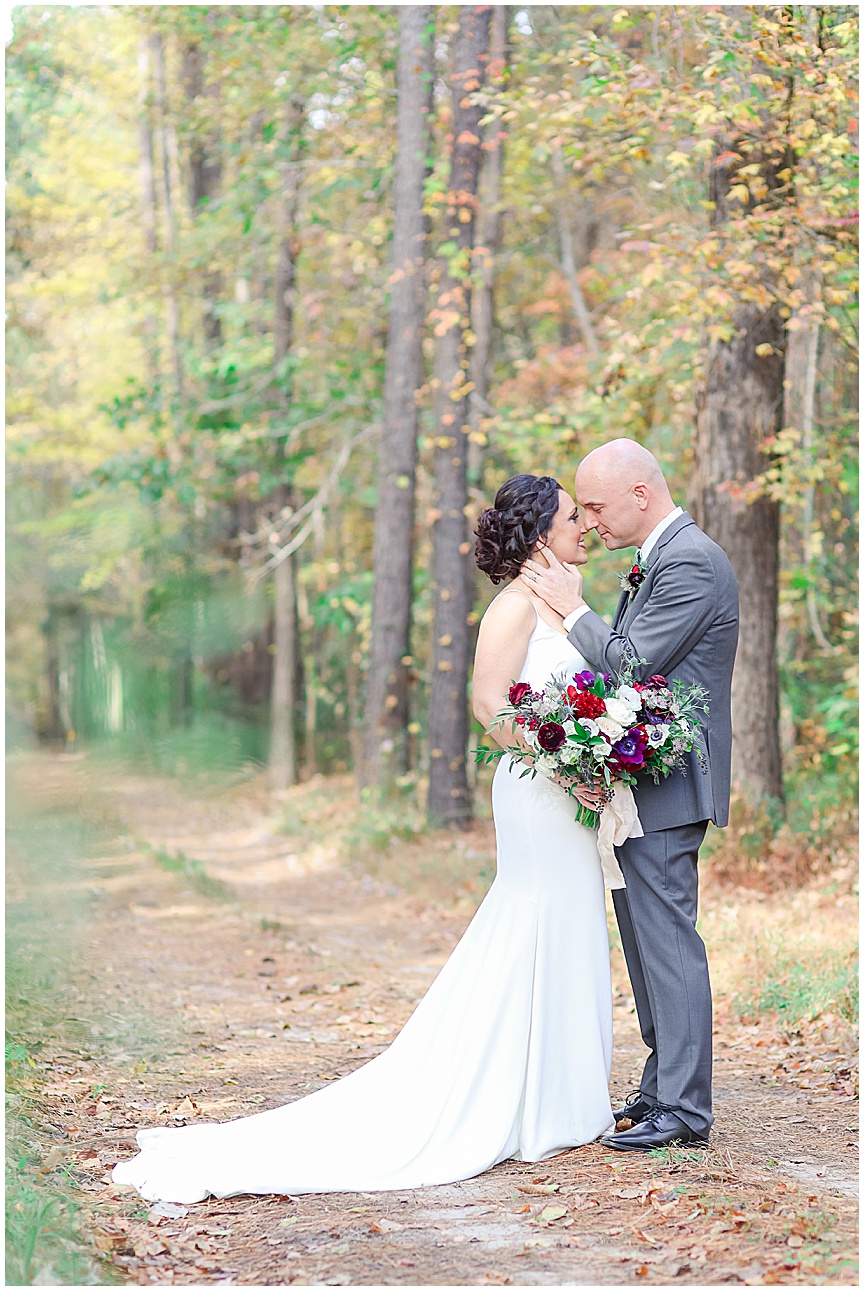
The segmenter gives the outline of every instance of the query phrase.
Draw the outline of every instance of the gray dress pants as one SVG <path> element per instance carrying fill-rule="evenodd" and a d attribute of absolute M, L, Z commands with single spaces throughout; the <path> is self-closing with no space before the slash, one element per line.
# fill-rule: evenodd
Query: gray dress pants
<path fill-rule="evenodd" d="M 697 860 L 708 822 L 701 822 L 645 834 L 643 838 L 629 839 L 616 850 L 627 889 L 613 891 L 613 900 L 635 1001 L 642 1037 L 650 1051 L 639 1087 L 647 1101 L 669 1107 L 696 1132 L 707 1137 L 713 1121 L 711 1107 L 712 1047 L 712 1002 L 705 945 L 696 929 L 698 887 Z"/>

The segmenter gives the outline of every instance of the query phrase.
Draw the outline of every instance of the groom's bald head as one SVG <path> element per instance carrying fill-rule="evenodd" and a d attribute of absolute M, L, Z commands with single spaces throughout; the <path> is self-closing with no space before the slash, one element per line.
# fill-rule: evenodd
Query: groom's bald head
<path fill-rule="evenodd" d="M 661 468 L 652 452 L 634 440 L 620 438 L 600 446 L 585 457 L 577 470 L 575 488 L 577 501 L 582 509 L 585 530 L 596 529 L 610 550 L 641 545 L 653 529 L 675 506 Z"/>

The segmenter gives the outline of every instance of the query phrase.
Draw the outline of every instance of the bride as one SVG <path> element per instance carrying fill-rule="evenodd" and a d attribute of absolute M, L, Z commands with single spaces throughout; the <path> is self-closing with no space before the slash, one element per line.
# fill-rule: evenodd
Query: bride
<path fill-rule="evenodd" d="M 464 1180 L 510 1158 L 536 1162 L 594 1140 L 614 1127 L 607 1086 L 611 1063 L 612 1009 L 603 879 L 594 833 L 574 821 L 574 806 L 563 789 L 539 777 L 522 777 L 505 754 L 493 776 L 492 799 L 497 841 L 497 877 L 460 942 L 404 1028 L 388 1049 L 346 1078 L 285 1106 L 229 1123 L 143 1130 L 137 1134 L 140 1153 L 115 1165 L 113 1181 L 134 1186 L 145 1199 L 190 1203 L 215 1195 L 395 1190 Z M 563 562 L 586 562 L 580 518 L 572 499 L 553 478 L 520 475 L 507 481 L 477 523 L 476 561 L 494 583 L 508 582 L 484 614 L 477 646 L 473 682 L 474 714 L 487 726 L 502 707 L 514 678 L 541 689 L 550 674 L 586 668 L 554 611 L 515 580 L 525 560 L 546 546 Z M 496 727 L 495 736 L 506 747 L 521 733 Z"/>

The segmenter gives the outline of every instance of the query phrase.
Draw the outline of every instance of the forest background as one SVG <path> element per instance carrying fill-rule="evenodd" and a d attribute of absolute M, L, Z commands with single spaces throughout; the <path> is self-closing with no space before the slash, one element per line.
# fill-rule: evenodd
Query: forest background
<path fill-rule="evenodd" d="M 830 863 L 831 840 L 850 829 L 855 770 L 856 241 L 857 17 L 850 6 L 187 6 L 17 7 L 7 58 L 9 198 L 8 244 L 10 715 L 13 747 L 109 748 L 164 773 L 268 766 L 274 790 L 319 773 L 355 771 L 367 796 L 380 790 L 400 816 L 453 826 L 471 819 L 478 779 L 469 749 L 483 740 L 466 702 L 475 627 L 494 590 L 473 571 L 471 528 L 503 479 L 520 470 L 555 474 L 568 486 L 580 456 L 612 436 L 631 435 L 656 452 L 679 500 L 729 552 L 742 588 L 742 640 L 735 679 L 737 853 L 758 869 L 782 839 L 806 871 Z M 620 556 L 593 544 L 587 578 L 589 600 L 608 616 L 616 602 Z"/>

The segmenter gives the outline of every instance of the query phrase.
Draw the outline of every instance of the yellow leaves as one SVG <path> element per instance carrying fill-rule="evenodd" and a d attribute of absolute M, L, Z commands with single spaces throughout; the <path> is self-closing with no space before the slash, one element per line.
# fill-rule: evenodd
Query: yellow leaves
<path fill-rule="evenodd" d="M 749 201 L 750 191 L 746 184 L 735 184 L 730 186 L 729 193 L 730 198 L 739 201 L 744 205 Z"/>
<path fill-rule="evenodd" d="M 642 272 L 640 276 L 640 281 L 643 286 L 648 286 L 659 280 L 663 277 L 663 266 L 660 262 L 655 260 L 649 263 Z"/>
<path fill-rule="evenodd" d="M 727 342 L 731 340 L 733 335 L 733 328 L 727 324 L 710 324 L 706 329 L 710 340 L 713 342 Z"/>
<path fill-rule="evenodd" d="M 692 117 L 694 124 L 700 127 L 710 123 L 712 124 L 716 122 L 721 118 L 721 114 L 715 104 L 711 103 L 706 103 L 695 111 Z"/>
<path fill-rule="evenodd" d="M 666 162 L 673 170 L 678 170 L 686 168 L 690 165 L 690 159 L 689 155 L 676 149 L 667 155 Z"/>
<path fill-rule="evenodd" d="M 765 357 L 769 356 L 775 352 L 774 347 L 769 343 L 763 343 L 756 346 L 755 351 L 756 355 L 760 357 Z"/>

